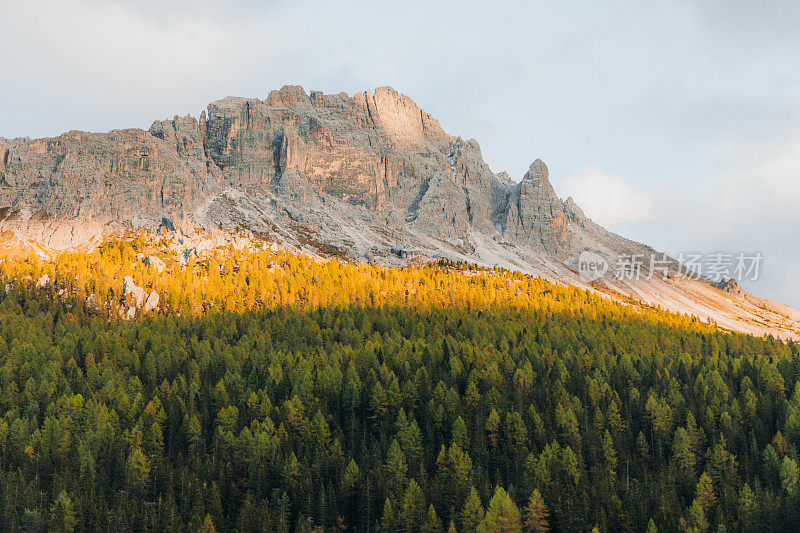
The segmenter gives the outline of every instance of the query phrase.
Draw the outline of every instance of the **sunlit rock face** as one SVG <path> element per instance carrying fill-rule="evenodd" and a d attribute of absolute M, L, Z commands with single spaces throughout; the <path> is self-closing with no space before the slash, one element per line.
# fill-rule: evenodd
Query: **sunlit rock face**
<path fill-rule="evenodd" d="M 299 87 L 286 87 L 270 93 L 266 100 L 228 98 L 211 104 L 201 121 L 208 158 L 223 174 L 227 186 L 268 187 L 286 171 L 296 170 L 320 193 L 331 195 L 348 203 L 379 211 L 388 208 L 391 196 L 420 183 L 424 178 L 442 166 L 445 152 L 450 141 L 436 121 L 406 97 L 389 88 L 381 88 L 349 97 L 345 94 L 330 95 L 314 92 L 309 96 Z"/>
<path fill-rule="evenodd" d="M 162 219 L 208 223 L 197 211 L 228 189 L 272 199 L 272 206 L 287 203 L 301 218 L 288 217 L 296 223 L 319 217 L 319 213 L 301 213 L 320 199 L 330 198 L 342 203 L 337 209 L 354 210 L 347 215 L 363 217 L 368 225 L 380 225 L 430 236 L 464 252 L 471 252 L 470 232 L 556 253 L 570 240 L 560 201 L 549 184 L 547 167 L 538 159 L 519 184 L 492 172 L 482 158 L 478 143 L 445 134 L 438 121 L 407 97 L 386 86 L 354 95 L 307 93 L 299 86 L 286 86 L 263 99 L 229 97 L 210 104 L 197 120 L 189 116 L 154 122 L 148 131 L 131 129 L 100 133 L 71 132 L 52 139 L 0 140 L 0 206 L 7 221 L 89 220 L 114 226 L 158 224 Z"/>

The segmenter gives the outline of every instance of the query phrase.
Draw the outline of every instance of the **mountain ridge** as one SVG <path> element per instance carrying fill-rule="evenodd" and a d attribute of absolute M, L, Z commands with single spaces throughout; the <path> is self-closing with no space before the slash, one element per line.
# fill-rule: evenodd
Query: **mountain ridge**
<path fill-rule="evenodd" d="M 651 248 L 610 232 L 591 221 L 571 199 L 560 200 L 550 182 L 547 164 L 536 158 L 519 183 L 488 168 L 477 141 L 447 134 L 438 121 L 409 98 L 387 86 L 354 94 L 326 94 L 286 85 L 264 98 L 227 97 L 210 103 L 197 119 L 187 116 L 155 121 L 148 130 L 126 129 L 101 133 L 71 132 L 45 139 L 0 139 L 0 230 L 51 249 L 66 249 L 94 242 L 97 236 L 132 230 L 176 229 L 179 234 L 191 236 L 200 228 L 206 231 L 248 229 L 258 237 L 302 251 L 394 266 L 417 260 L 455 259 L 505 267 L 621 297 L 633 297 L 646 303 L 696 315 L 748 333 L 796 336 L 799 327 L 792 316 L 756 305 L 752 299 L 733 299 L 708 281 L 688 278 L 677 261 L 663 256 L 661 272 L 642 264 L 646 279 L 616 279 L 611 269 L 596 280 L 580 274 L 579 254 L 589 251 L 611 266 L 622 256 L 662 257 Z"/>

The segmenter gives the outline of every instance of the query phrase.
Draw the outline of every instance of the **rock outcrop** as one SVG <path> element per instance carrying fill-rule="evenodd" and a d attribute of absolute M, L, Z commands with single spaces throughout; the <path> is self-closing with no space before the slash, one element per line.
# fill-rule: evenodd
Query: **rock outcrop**
<path fill-rule="evenodd" d="M 154 291 L 152 291 L 147 298 L 144 305 L 144 311 L 149 312 L 157 310 L 160 301 L 160 297 L 158 293 Z"/>
<path fill-rule="evenodd" d="M 722 279 L 717 284 L 720 289 L 724 292 L 734 297 L 745 298 L 750 295 L 748 292 L 743 289 L 735 279 Z"/>
<path fill-rule="evenodd" d="M 144 289 L 136 285 L 131 276 L 126 276 L 123 281 L 123 295 L 126 297 L 130 296 L 132 305 L 132 307 L 141 308 L 145 303 L 147 295 Z"/>
<path fill-rule="evenodd" d="M 161 273 L 166 269 L 166 264 L 159 258 L 155 256 L 151 255 L 146 257 L 145 257 L 143 261 L 146 266 L 153 268 L 159 273 Z"/>
<path fill-rule="evenodd" d="M 556 194 L 549 180 L 549 171 L 542 159 L 536 159 L 530 166 L 518 187 L 514 187 L 510 190 L 506 215 L 505 232 L 514 240 L 522 244 L 542 249 L 554 255 L 562 253 L 569 242 L 569 230 L 562 203 Z"/>
<path fill-rule="evenodd" d="M 131 276 L 126 276 L 123 281 L 123 297 L 127 300 L 128 296 L 130 305 L 126 312 L 126 318 L 134 318 L 137 309 L 143 309 L 146 313 L 157 310 L 160 300 L 160 296 L 157 292 L 153 291 L 148 294 L 143 287 L 137 286 Z M 97 306 L 94 298 L 90 305 Z M 87 306 L 90 304 L 87 300 Z M 122 303 L 126 303 L 124 300 Z"/>

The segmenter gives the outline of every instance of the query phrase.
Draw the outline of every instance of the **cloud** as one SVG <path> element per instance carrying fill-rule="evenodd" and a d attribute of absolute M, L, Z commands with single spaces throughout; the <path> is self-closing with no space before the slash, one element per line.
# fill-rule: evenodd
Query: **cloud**
<path fill-rule="evenodd" d="M 731 246 L 737 245 L 764 253 L 764 274 L 752 287 L 757 294 L 798 307 L 800 302 L 800 249 L 797 238 L 798 210 L 800 203 L 800 132 L 782 132 L 779 139 L 743 139 L 732 145 L 726 154 L 719 154 L 720 164 L 710 181 L 718 185 L 718 202 L 707 202 L 716 218 L 706 232 L 712 237 Z"/>
<path fill-rule="evenodd" d="M 558 194 L 564 197 L 571 196 L 587 215 L 600 225 L 611 228 L 626 224 L 636 224 L 653 218 L 652 199 L 647 193 L 637 191 L 621 177 L 606 173 L 595 167 L 589 166 L 565 178 L 558 183 L 557 190 Z"/>
<path fill-rule="evenodd" d="M 732 215 L 739 217 L 746 216 L 754 223 L 765 220 L 788 222 L 797 217 L 797 207 L 800 203 L 800 140 L 783 142 L 766 150 L 752 154 L 754 143 L 749 144 L 750 152 L 729 154 L 725 159 L 725 166 L 721 173 L 720 180 L 723 184 L 722 195 L 725 206 Z M 737 147 L 745 151 L 748 147 Z M 753 215 L 759 217 L 752 221 Z"/>

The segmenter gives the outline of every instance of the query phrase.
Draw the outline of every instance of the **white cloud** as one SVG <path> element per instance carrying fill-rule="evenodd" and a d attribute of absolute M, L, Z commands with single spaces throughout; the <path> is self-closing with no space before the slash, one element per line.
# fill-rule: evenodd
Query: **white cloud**
<path fill-rule="evenodd" d="M 0 88 L 0 98 L 19 104 L 9 109 L 1 136 L 38 136 L 57 135 L 70 129 L 103 130 L 134 126 L 146 128 L 154 120 L 189 112 L 196 117 L 211 100 L 237 93 L 242 83 L 265 65 L 274 65 L 281 51 L 279 34 L 264 30 L 255 17 L 242 21 L 236 29 L 212 17 L 199 17 L 196 12 L 162 18 L 157 10 L 147 11 L 129 3 L 91 0 L 58 1 L 46 0 L 15 5 L 8 17 L 0 17 L 0 48 L 20 51 L 7 56 L 4 69 L 15 76 Z M 264 96 L 269 87 L 249 96 Z"/>
<path fill-rule="evenodd" d="M 752 287 L 757 294 L 800 308 L 800 249 L 796 235 L 800 200 L 800 142 L 785 139 L 797 138 L 798 132 L 784 132 L 779 139 L 760 140 L 751 138 L 736 143 L 728 153 L 721 156 L 720 168 L 711 179 L 719 184 L 718 220 L 707 231 L 722 242 L 726 241 L 759 250 L 764 253 L 764 274 Z"/>
<path fill-rule="evenodd" d="M 755 207 L 767 208 L 768 212 L 760 210 L 759 216 L 773 220 L 783 217 L 788 220 L 796 219 L 797 207 L 800 200 L 800 142 L 784 142 L 774 146 L 770 145 L 763 151 L 752 153 L 754 143 L 749 144 L 750 152 L 736 153 L 730 154 L 725 161 L 726 166 L 721 173 L 724 186 L 724 197 L 727 204 L 738 214 L 753 212 Z M 741 145 L 740 149 L 745 150 L 747 147 Z"/>
<path fill-rule="evenodd" d="M 18 57 L 21 67 L 39 72 L 44 71 L 57 76 L 60 83 L 83 83 L 87 92 L 99 89 L 118 89 L 133 85 L 135 89 L 156 86 L 172 78 L 190 77 L 207 70 L 208 65 L 224 58 L 226 36 L 212 23 L 197 21 L 179 21 L 167 27 L 160 27 L 156 21 L 144 17 L 121 4 L 99 3 L 78 0 L 67 4 L 58 2 L 32 3 L 17 8 L 15 15 L 4 23 L 5 40 L 21 42 L 25 33 L 35 36 L 24 56 Z"/>
<path fill-rule="evenodd" d="M 632 224 L 648 220 L 653 218 L 651 197 L 646 193 L 636 191 L 622 178 L 602 171 L 595 167 L 587 167 L 561 180 L 557 187 L 558 194 L 563 197 L 572 196 L 573 200 L 577 203 L 590 218 L 599 224 L 611 228 L 623 224 Z"/>

